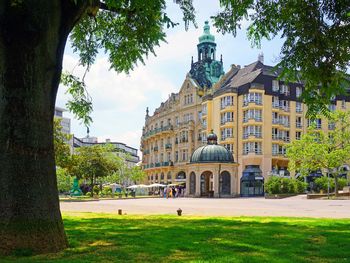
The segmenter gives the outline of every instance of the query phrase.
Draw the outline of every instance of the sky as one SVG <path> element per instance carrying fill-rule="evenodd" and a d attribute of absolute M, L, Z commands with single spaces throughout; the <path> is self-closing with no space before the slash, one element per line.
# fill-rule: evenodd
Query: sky
<path fill-rule="evenodd" d="M 162 43 L 159 47 L 155 48 L 156 56 L 149 56 L 145 61 L 145 65 L 140 63 L 130 74 L 121 74 L 109 69 L 109 64 L 106 54 L 99 55 L 96 61 L 85 78 L 88 90 L 93 102 L 93 111 L 92 116 L 93 122 L 90 127 L 90 136 L 98 137 L 98 142 L 103 142 L 107 139 L 116 142 L 121 142 L 139 150 L 140 140 L 145 119 L 146 107 L 149 107 L 150 115 L 173 92 L 178 92 L 190 68 L 191 56 L 197 61 L 197 50 L 198 38 L 203 32 L 204 21 L 208 20 L 211 25 L 210 16 L 215 15 L 219 10 L 218 1 L 208 0 L 195 0 L 197 28 L 192 25 L 186 32 L 182 19 L 181 10 L 170 0 L 167 12 L 173 21 L 179 22 L 179 26 L 167 30 L 167 43 Z M 261 49 L 253 48 L 246 35 L 246 29 L 250 22 L 245 21 L 235 37 L 218 33 L 215 28 L 211 26 L 211 33 L 215 36 L 217 47 L 216 53 L 218 59 L 222 53 L 225 72 L 234 64 L 244 66 L 257 60 L 259 53 L 263 52 L 265 65 L 274 65 L 278 62 L 278 58 L 282 43 L 282 39 L 276 38 L 271 41 L 263 41 Z M 74 72 L 75 75 L 82 76 L 83 69 L 78 66 L 78 58 L 72 51 L 68 42 L 64 56 L 63 65 L 63 71 Z M 65 112 L 63 116 L 71 118 L 71 129 L 76 137 L 81 138 L 86 136 L 86 129 L 70 112 Z M 64 107 L 68 99 L 65 87 L 60 86 L 55 106 Z"/>

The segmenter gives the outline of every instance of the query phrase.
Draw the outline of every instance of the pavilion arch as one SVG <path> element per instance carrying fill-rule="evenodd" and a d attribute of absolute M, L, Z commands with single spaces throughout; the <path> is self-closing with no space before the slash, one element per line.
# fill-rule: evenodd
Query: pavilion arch
<path fill-rule="evenodd" d="M 200 195 L 203 196 L 210 196 L 210 193 L 213 192 L 213 172 L 208 170 L 202 172 L 200 178 Z"/>
<path fill-rule="evenodd" d="M 185 171 L 181 171 L 179 172 L 178 172 L 176 176 L 176 180 L 186 180 L 186 172 Z"/>
<path fill-rule="evenodd" d="M 190 174 L 189 183 L 190 184 L 189 187 L 189 194 L 191 195 L 195 195 L 196 189 L 196 176 L 195 172 L 191 172 Z"/>
<path fill-rule="evenodd" d="M 220 173 L 219 182 L 219 195 L 230 195 L 231 193 L 231 174 L 227 171 L 225 170 Z"/>

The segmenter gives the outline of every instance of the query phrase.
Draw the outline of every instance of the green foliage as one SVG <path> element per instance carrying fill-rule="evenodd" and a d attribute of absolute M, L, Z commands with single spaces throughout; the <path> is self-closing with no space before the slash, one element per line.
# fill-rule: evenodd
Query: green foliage
<path fill-rule="evenodd" d="M 100 187 L 98 185 L 94 185 L 93 188 L 93 194 L 95 195 L 99 195 L 100 191 Z"/>
<path fill-rule="evenodd" d="M 318 178 L 315 180 L 316 188 L 318 191 L 322 190 L 323 192 L 327 192 L 328 190 L 328 178 L 327 176 L 323 176 L 319 178 Z M 343 178 L 339 178 L 338 181 L 338 189 L 343 189 L 347 184 L 347 179 Z M 335 182 L 333 178 L 329 178 L 330 192 L 333 192 L 335 189 Z"/>
<path fill-rule="evenodd" d="M 222 11 L 213 17 L 218 30 L 224 33 L 232 33 L 236 35 L 237 29 L 241 27 L 243 19 L 249 19 L 250 24 L 247 30 L 248 37 L 254 46 L 260 47 L 262 39 L 269 39 L 282 36 L 284 40 L 280 55 L 280 61 L 277 67 L 282 69 L 281 78 L 287 81 L 298 81 L 303 80 L 305 87 L 302 97 L 308 105 L 308 110 L 311 115 L 328 111 L 327 106 L 334 95 L 345 94 L 350 84 L 346 72 L 350 64 L 350 54 L 349 50 L 350 36 L 350 19 L 348 15 L 349 5 L 348 0 L 314 1 L 310 0 L 296 1 L 292 0 L 274 1 L 259 0 L 255 1 L 251 0 L 220 0 Z"/>
<path fill-rule="evenodd" d="M 59 118 L 54 118 L 54 139 L 55 159 L 56 165 L 60 167 L 66 167 L 68 164 L 70 156 L 70 148 L 68 143 L 67 142 L 71 139 L 71 135 L 62 132 L 62 128 L 61 123 L 60 125 L 61 119 Z"/>
<path fill-rule="evenodd" d="M 88 197 L 92 197 L 92 193 L 90 192 L 86 192 L 85 196 L 86 195 Z"/>
<path fill-rule="evenodd" d="M 61 83 L 68 87 L 66 93 L 68 93 L 72 96 L 72 100 L 68 101 L 66 105 L 69 110 L 73 113 L 78 120 L 81 120 L 84 125 L 88 127 L 92 121 L 90 115 L 93 109 L 92 106 L 92 101 L 86 89 L 86 86 L 83 80 L 79 80 L 79 78 L 68 73 L 62 73 L 61 78 Z"/>
<path fill-rule="evenodd" d="M 95 184 L 97 179 L 100 178 L 106 177 L 116 172 L 119 168 L 119 164 L 117 156 L 113 152 L 114 148 L 110 145 L 96 145 L 92 146 L 81 147 L 76 149 L 76 153 L 72 157 L 71 166 L 69 167 L 69 171 L 72 176 L 76 176 L 90 181 L 91 185 Z"/>
<path fill-rule="evenodd" d="M 104 186 L 101 193 L 105 196 L 111 196 L 112 194 L 112 188 L 109 186 Z"/>
<path fill-rule="evenodd" d="M 302 193 L 304 192 L 306 188 L 306 184 L 305 183 L 300 181 L 293 178 L 287 178 L 275 176 L 270 176 L 264 185 L 265 189 L 265 192 L 269 194 L 293 194 Z"/>
<path fill-rule="evenodd" d="M 72 97 L 67 106 L 70 111 L 88 127 L 91 122 L 91 118 L 92 104 L 84 83 L 85 76 L 94 62 L 98 53 L 102 51 L 108 55 L 111 68 L 118 72 L 128 72 L 133 69 L 138 62 L 144 63 L 146 57 L 150 54 L 155 54 L 154 47 L 165 41 L 164 25 L 167 27 L 173 27 L 178 24 L 170 19 L 166 12 L 166 0 L 108 0 L 103 2 L 97 1 L 90 1 L 88 5 L 85 5 L 86 11 L 73 29 L 70 36 L 73 51 L 79 55 L 80 59 L 80 64 L 87 68 L 81 79 L 71 73 L 65 73 L 61 79 L 62 84 L 69 87 L 67 91 Z M 192 4 L 192 0 L 178 0 L 177 2 L 184 15 L 185 27 L 187 29 L 190 22 L 195 23 L 194 9 Z M 80 1 L 74 0 L 77 5 Z"/>
<path fill-rule="evenodd" d="M 310 127 L 306 134 L 302 135 L 301 140 L 296 140 L 290 143 L 287 147 L 287 156 L 289 159 L 289 170 L 299 170 L 304 177 L 312 171 L 321 170 L 326 170 L 326 172 L 330 173 L 336 178 L 342 173 L 341 168 L 342 165 L 349 163 L 350 159 L 350 112 L 336 111 L 329 113 L 328 122 L 336 124 L 334 130 L 327 132 Z"/>
<path fill-rule="evenodd" d="M 72 177 L 67 173 L 65 169 L 58 167 L 57 166 L 56 173 L 57 179 L 57 183 L 58 191 L 61 192 L 69 192 L 69 191 L 72 187 L 73 181 Z"/>

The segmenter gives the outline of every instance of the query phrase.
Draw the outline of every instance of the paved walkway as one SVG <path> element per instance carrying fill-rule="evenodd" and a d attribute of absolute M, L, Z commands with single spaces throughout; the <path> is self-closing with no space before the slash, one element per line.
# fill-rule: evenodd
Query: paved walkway
<path fill-rule="evenodd" d="M 297 196 L 289 198 L 279 199 L 249 198 L 221 199 L 195 198 L 180 198 L 174 199 L 154 198 L 117 200 L 90 201 L 88 202 L 61 202 L 61 211 L 98 212 L 117 213 L 118 209 L 122 209 L 123 213 L 132 214 L 176 214 L 176 210 L 180 207 L 183 211 L 183 215 L 221 216 L 280 216 L 303 217 L 345 218 L 350 218 L 350 200 L 307 200 L 305 196 Z"/>

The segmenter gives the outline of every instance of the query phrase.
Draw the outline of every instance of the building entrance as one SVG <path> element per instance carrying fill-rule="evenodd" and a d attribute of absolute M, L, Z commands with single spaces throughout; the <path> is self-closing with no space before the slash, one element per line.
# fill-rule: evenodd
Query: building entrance
<path fill-rule="evenodd" d="M 241 178 L 241 195 L 242 197 L 263 196 L 264 194 L 264 178 L 262 174 L 261 170 L 258 165 L 248 165 L 244 171 L 243 170 L 243 174 Z"/>

